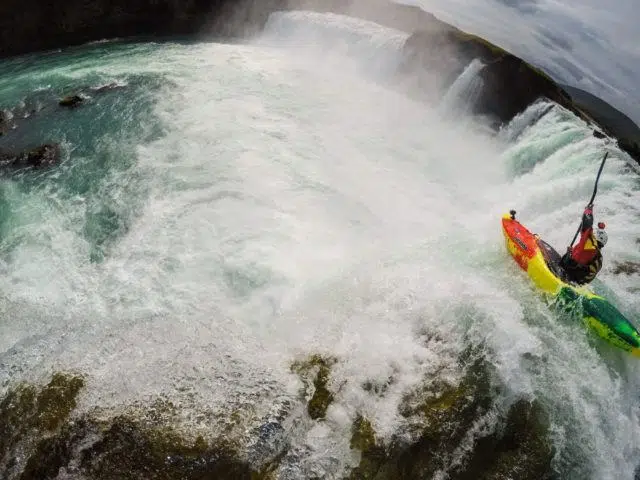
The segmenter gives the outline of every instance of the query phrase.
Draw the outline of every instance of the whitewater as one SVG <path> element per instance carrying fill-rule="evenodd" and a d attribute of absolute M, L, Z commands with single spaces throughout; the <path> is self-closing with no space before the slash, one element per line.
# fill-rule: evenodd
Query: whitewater
<path fill-rule="evenodd" d="M 165 397 L 180 406 L 180 417 L 188 429 L 219 435 L 229 414 L 240 414 L 246 449 L 256 448 L 251 432 L 273 418 L 285 419 L 278 433 L 292 445 L 278 473 L 279 478 L 338 478 L 358 463 L 358 455 L 349 449 L 351 423 L 358 412 L 366 414 L 383 440 L 404 428 L 398 407 L 407 391 L 432 375 L 454 383 L 462 375 L 456 359 L 467 346 L 483 344 L 496 374 L 509 388 L 501 402 L 505 407 L 518 397 L 539 398 L 550 416 L 555 470 L 561 478 L 632 479 L 640 456 L 640 368 L 637 361 L 593 338 L 581 324 L 556 317 L 506 252 L 499 217 L 513 207 L 523 223 L 562 252 L 575 233 L 604 151 L 610 152 L 595 201 L 595 221 L 606 221 L 609 238 L 596 288 L 631 319 L 640 319 L 639 275 L 614 274 L 616 264 L 640 260 L 640 182 L 634 162 L 607 139 L 594 138 L 591 127 L 563 108 L 541 100 L 494 134 L 466 108 L 483 86 L 477 75 L 483 64 L 472 63 L 437 104 L 426 104 L 407 94 L 394 78 L 406 33 L 338 15 L 295 12 L 272 15 L 264 32 L 244 43 L 178 42 L 100 43 L 40 57 L 34 62 L 0 61 L 0 107 L 9 108 L 16 99 L 37 103 L 79 87 L 115 84 L 119 87 L 72 112 L 43 114 L 20 142 L 27 144 L 35 134 L 63 138 L 64 162 L 49 171 L 1 178 L 0 192 L 0 395 L 20 381 L 44 382 L 55 371 L 81 372 L 87 379 L 77 410 L 112 409 Z M 301 383 L 290 364 L 316 353 L 336 358 L 330 378 L 335 397 L 322 423 L 307 418 L 299 397 Z M 361 388 L 366 382 L 388 385 L 383 396 Z M 266 445 L 278 445 L 279 438 L 266 438 Z"/>

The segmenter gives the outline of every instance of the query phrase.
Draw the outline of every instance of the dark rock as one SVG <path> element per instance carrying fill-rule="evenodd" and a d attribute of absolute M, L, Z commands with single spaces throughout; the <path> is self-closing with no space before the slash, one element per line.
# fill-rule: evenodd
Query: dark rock
<path fill-rule="evenodd" d="M 0 136 L 5 134 L 15 127 L 14 121 L 14 116 L 10 110 L 0 110 Z"/>
<path fill-rule="evenodd" d="M 404 47 L 407 60 L 404 66 L 404 71 L 418 73 L 422 70 L 434 72 L 443 79 L 443 89 L 448 87 L 453 81 L 474 58 L 486 64 L 479 74 L 483 81 L 483 87 L 481 95 L 474 107 L 475 112 L 496 118 L 505 123 L 524 110 L 539 98 L 547 98 L 573 111 L 581 118 L 585 116 L 573 106 L 570 96 L 546 74 L 517 57 L 481 38 L 459 30 L 436 20 L 432 20 L 440 25 L 416 32 L 409 37 Z"/>
<path fill-rule="evenodd" d="M 250 22 L 283 5 L 284 1 L 247 2 L 234 0 L 95 0 L 88 2 L 84 0 L 69 0 L 62 5 L 34 0 L 3 0 L 0 4 L 0 57 L 54 49 L 105 39 L 147 36 L 161 37 L 171 35 L 220 33 L 225 34 L 237 31 L 246 22 Z"/>
<path fill-rule="evenodd" d="M 42 387 L 25 383 L 9 390 L 0 401 L 0 470 L 5 478 L 36 480 L 58 478 L 62 469 L 64 478 L 90 478 L 98 480 L 128 479 L 133 480 L 154 478 L 167 480 L 190 479 L 235 479 L 258 480 L 272 478 L 269 472 L 277 467 L 277 458 L 262 471 L 255 471 L 241 458 L 232 444 L 225 439 L 207 441 L 202 436 L 194 435 L 187 437 L 177 432 L 171 425 L 176 416 L 175 407 L 169 402 L 160 401 L 148 408 L 129 408 L 126 414 L 110 415 L 100 412 L 92 412 L 72 417 L 78 394 L 85 384 L 81 377 L 56 372 L 48 385 Z"/>
<path fill-rule="evenodd" d="M 639 163 L 640 163 L 640 143 L 631 141 L 624 138 L 620 138 L 618 143 L 621 149 L 625 150 L 627 153 Z"/>
<path fill-rule="evenodd" d="M 596 138 L 601 139 L 606 137 L 607 136 L 603 133 L 597 130 L 594 130 L 593 132 L 593 136 Z"/>
<path fill-rule="evenodd" d="M 169 428 L 155 428 L 146 426 L 144 422 L 125 416 L 117 417 L 100 428 L 103 432 L 99 441 L 80 452 L 80 467 L 90 478 L 103 479 L 115 479 L 120 478 L 143 479 L 151 475 L 155 478 L 174 479 L 186 478 L 213 479 L 233 478 L 250 480 L 253 473 L 248 465 L 238 460 L 238 455 L 226 446 L 209 445 L 201 436 L 190 442 Z"/>
<path fill-rule="evenodd" d="M 59 468 L 58 459 L 63 456 L 62 447 L 53 444 L 46 436 L 58 433 L 67 422 L 70 415 L 76 406 L 76 399 L 80 391 L 84 386 L 84 381 L 81 377 L 59 373 L 55 373 L 48 385 L 41 388 L 28 384 L 21 384 L 9 391 L 0 403 L 0 470 L 8 474 L 7 470 L 19 467 L 18 458 L 27 454 L 27 462 L 21 479 L 54 478 Z M 46 454 L 51 459 L 52 463 L 43 464 L 39 461 L 34 461 L 30 455 Z M 34 449 L 33 439 L 40 439 Z"/>
<path fill-rule="evenodd" d="M 578 88 L 566 85 L 561 86 L 570 94 L 575 105 L 595 120 L 604 130 L 608 134 L 619 139 L 619 146 L 640 163 L 640 127 L 626 115 L 606 102 L 592 94 Z"/>
<path fill-rule="evenodd" d="M 60 148 L 59 144 L 52 143 L 43 145 L 17 154 L 12 154 L 0 152 L 0 168 L 9 169 L 18 169 L 30 167 L 37 168 L 42 168 L 52 166 L 58 163 L 60 159 Z"/>
<path fill-rule="evenodd" d="M 548 437 L 550 425 L 548 417 L 539 402 L 521 399 L 514 403 L 508 411 L 504 426 L 501 430 L 481 438 L 477 441 L 471 458 L 463 470 L 452 477 L 457 480 L 484 480 L 508 478 L 516 478 L 520 480 L 544 480 L 553 478 L 553 470 L 551 464 L 554 452 Z"/>
<path fill-rule="evenodd" d="M 622 274 L 631 275 L 636 273 L 640 273 L 640 263 L 628 261 L 621 263 L 617 263 L 613 272 L 613 273 L 617 275 Z"/>
<path fill-rule="evenodd" d="M 77 106 L 84 102 L 84 98 L 78 95 L 70 95 L 72 96 L 67 96 L 60 100 L 59 105 L 62 106 L 66 107 L 70 107 L 72 108 Z"/>
<path fill-rule="evenodd" d="M 361 450 L 361 463 L 350 472 L 349 480 L 372 479 L 380 480 L 431 479 L 439 471 L 446 471 L 446 477 L 455 480 L 480 480 L 515 478 L 522 480 L 544 480 L 552 477 L 551 461 L 554 453 L 549 437 L 549 422 L 545 411 L 537 401 L 519 400 L 513 404 L 497 427 L 491 432 L 486 432 L 474 440 L 466 458 L 452 458 L 462 442 L 485 416 L 491 417 L 497 391 L 491 379 L 489 364 L 480 356 L 468 362 L 465 376 L 458 386 L 433 385 L 434 394 L 420 390 L 407 398 L 401 410 L 402 415 L 409 419 L 417 415 L 423 420 L 418 427 L 418 440 L 411 443 L 398 439 L 385 446 L 378 441 L 371 423 L 359 414 L 352 427 L 351 449 Z"/>

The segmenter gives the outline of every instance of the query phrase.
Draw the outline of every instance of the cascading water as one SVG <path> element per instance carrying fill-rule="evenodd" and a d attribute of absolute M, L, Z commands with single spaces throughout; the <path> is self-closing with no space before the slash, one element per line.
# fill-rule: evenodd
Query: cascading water
<path fill-rule="evenodd" d="M 358 413 L 367 417 L 381 442 L 410 429 L 399 409 L 408 392 L 430 379 L 456 384 L 462 374 L 458 360 L 468 347 L 482 344 L 496 377 L 506 385 L 494 408 L 505 409 L 518 397 L 537 399 L 549 414 L 554 470 L 561 478 L 632 479 L 639 452 L 638 362 L 595 341 L 581 325 L 556 316 L 543 304 L 505 251 L 499 216 L 514 207 L 523 221 L 561 251 L 576 229 L 604 148 L 612 151 L 600 184 L 595 214 L 607 222 L 610 238 L 597 288 L 613 291 L 617 305 L 632 318 L 640 318 L 637 275 L 613 275 L 616 262 L 638 261 L 640 188 L 628 157 L 604 140 L 594 138 L 588 125 L 563 109 L 545 102 L 533 105 L 495 137 L 485 135 L 389 88 L 404 34 L 339 16 L 297 12 L 272 16 L 264 35 L 250 44 L 182 43 L 102 44 L 83 47 L 24 66 L 8 61 L 0 64 L 0 106 L 6 108 L 39 92 L 45 104 L 73 89 L 116 83 L 124 88 L 91 97 L 83 107 L 69 113 L 43 108 L 33 131 L 24 123 L 21 144 L 42 137 L 63 138 L 64 163 L 44 173 L 25 172 L 2 180 L 0 218 L 0 383 L 3 395 L 21 381 L 44 382 L 55 371 L 79 372 L 87 379 L 75 410 L 115 415 L 132 404 L 148 404 L 161 397 L 178 407 L 177 420 L 190 432 L 217 437 L 230 431 L 251 462 L 275 457 L 277 478 L 341 478 L 360 461 L 350 446 L 351 426 Z M 293 364 L 314 354 L 332 358 L 329 387 L 333 397 L 323 422 L 308 418 Z M 452 86 L 442 104 L 472 101 L 481 63 L 474 61 Z M 0 459 L 9 479 L 25 470 L 26 458 Z M 493 409 L 479 421 L 471 438 L 496 425 Z M 469 452 L 463 441 L 450 452 L 452 466 Z"/>
<path fill-rule="evenodd" d="M 478 59 L 474 59 L 451 85 L 443 97 L 440 104 L 440 110 L 446 115 L 452 114 L 457 115 L 471 112 L 475 104 L 480 97 L 483 86 L 483 80 L 479 75 L 485 65 Z"/>

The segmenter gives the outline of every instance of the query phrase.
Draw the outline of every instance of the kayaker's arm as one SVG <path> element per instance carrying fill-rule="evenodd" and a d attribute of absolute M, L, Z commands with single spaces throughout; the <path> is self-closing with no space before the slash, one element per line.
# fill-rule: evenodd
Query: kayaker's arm
<path fill-rule="evenodd" d="M 581 232 L 584 233 L 588 230 L 592 229 L 593 225 L 593 205 L 590 204 L 585 208 L 582 219 L 581 228 Z"/>
<path fill-rule="evenodd" d="M 593 231 L 593 205 L 589 204 L 584 210 L 580 228 L 581 234 L 579 242 L 573 247 L 571 246 L 567 247 L 567 251 L 570 256 L 575 256 L 577 252 L 580 252 L 584 249 L 586 241 L 589 239 Z"/>

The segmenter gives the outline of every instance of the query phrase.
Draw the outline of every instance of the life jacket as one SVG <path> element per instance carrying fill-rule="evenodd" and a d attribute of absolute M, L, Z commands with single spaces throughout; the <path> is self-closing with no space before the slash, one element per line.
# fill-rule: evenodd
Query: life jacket
<path fill-rule="evenodd" d="M 593 234 L 593 212 L 591 207 L 589 206 L 584 211 L 581 223 L 581 236 L 577 245 L 572 248 L 571 253 L 571 258 L 580 265 L 585 266 L 590 265 L 597 255 L 599 251 L 596 240 Z"/>
<path fill-rule="evenodd" d="M 575 262 L 571 262 L 563 267 L 570 281 L 579 284 L 586 284 L 591 282 L 597 275 L 602 267 L 603 260 L 600 251 L 596 249 L 596 252 L 590 263 L 585 265 Z"/>
<path fill-rule="evenodd" d="M 580 240 L 576 246 L 572 248 L 571 257 L 578 264 L 586 266 L 590 264 L 599 253 L 597 242 L 594 237 L 592 228 L 588 228 L 582 232 Z"/>
<path fill-rule="evenodd" d="M 593 214 L 592 207 L 588 206 L 585 210 L 582 218 L 581 229 L 581 236 L 579 242 L 562 259 L 561 264 L 569 281 L 580 284 L 585 284 L 591 282 L 596 276 L 602 267 L 603 259 L 597 241 L 594 237 L 593 232 Z"/>

